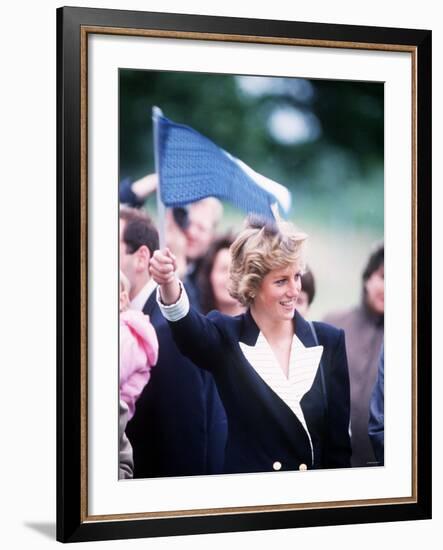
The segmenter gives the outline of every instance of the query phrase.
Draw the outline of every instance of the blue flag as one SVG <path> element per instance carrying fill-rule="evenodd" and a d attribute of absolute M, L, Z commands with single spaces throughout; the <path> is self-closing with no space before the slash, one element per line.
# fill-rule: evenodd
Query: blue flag
<path fill-rule="evenodd" d="M 231 155 L 191 127 L 175 123 L 163 116 L 158 108 L 154 108 L 153 113 L 156 142 L 157 169 L 159 173 L 160 196 L 163 203 L 169 207 L 181 206 L 211 196 L 231 202 L 242 210 L 274 219 L 274 214 L 271 208 L 276 203 L 285 214 L 289 212 L 291 199 L 289 191 L 283 186 L 257 173 L 244 163 Z"/>

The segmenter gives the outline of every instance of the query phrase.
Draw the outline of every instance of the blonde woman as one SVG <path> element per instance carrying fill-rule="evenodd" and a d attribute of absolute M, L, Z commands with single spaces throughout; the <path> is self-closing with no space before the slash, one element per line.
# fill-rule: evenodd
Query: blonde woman
<path fill-rule="evenodd" d="M 184 288 L 175 274 L 175 259 L 168 249 L 157 251 L 151 260 L 150 269 L 153 277 L 159 285 L 157 298 L 163 314 L 168 320 L 175 340 L 180 350 L 198 366 L 212 373 L 227 414 L 229 435 L 225 451 L 225 473 L 303 470 L 315 468 L 337 468 L 350 466 L 351 451 L 349 433 L 349 381 L 343 331 L 322 323 L 309 324 L 296 312 L 296 301 L 301 289 L 301 278 L 305 265 L 303 244 L 306 236 L 289 223 L 280 221 L 273 224 L 266 224 L 250 221 L 231 246 L 230 294 L 247 308 L 246 313 L 233 318 L 215 311 L 205 317 L 190 307 Z"/>

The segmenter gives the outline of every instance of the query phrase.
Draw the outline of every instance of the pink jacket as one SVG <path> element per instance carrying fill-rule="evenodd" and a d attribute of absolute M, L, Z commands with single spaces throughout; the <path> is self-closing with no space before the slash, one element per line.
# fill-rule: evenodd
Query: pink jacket
<path fill-rule="evenodd" d="M 119 378 L 120 398 L 128 405 L 128 420 L 132 418 L 135 411 L 135 404 L 143 389 L 150 379 L 150 368 L 156 364 L 158 355 L 158 342 L 155 330 L 150 321 L 148 316 L 137 310 L 128 310 L 120 313 L 120 373 Z"/>

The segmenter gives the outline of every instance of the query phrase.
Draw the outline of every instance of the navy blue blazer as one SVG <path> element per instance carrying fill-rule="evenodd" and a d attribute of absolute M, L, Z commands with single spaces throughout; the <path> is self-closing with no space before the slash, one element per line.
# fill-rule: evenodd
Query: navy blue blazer
<path fill-rule="evenodd" d="M 384 344 L 382 344 L 378 364 L 378 372 L 376 382 L 373 389 L 370 404 L 369 414 L 368 433 L 370 439 L 374 450 L 374 453 L 379 465 L 384 465 Z"/>
<path fill-rule="evenodd" d="M 228 418 L 228 438 L 226 449 L 224 472 L 229 473 L 239 473 L 273 471 L 277 462 L 283 471 L 310 468 L 338 468 L 350 466 L 351 449 L 349 432 L 350 400 L 349 380 L 344 335 L 344 331 L 323 323 L 315 323 L 319 345 L 323 345 L 322 367 L 318 369 L 311 388 L 303 397 L 300 403 L 312 441 L 314 458 L 313 462 L 309 438 L 299 419 L 282 399 L 269 387 L 246 359 L 240 348 L 239 342 L 255 347 L 259 333 L 259 329 L 249 311 L 242 315 L 233 318 L 214 311 L 206 317 L 198 313 L 191 307 L 189 313 L 179 321 L 169 323 L 175 340 L 180 350 L 197 365 L 213 374 Z M 294 317 L 295 333 L 305 347 L 315 347 L 316 343 L 309 324 L 296 312 Z"/>
<path fill-rule="evenodd" d="M 157 334 L 159 345 L 159 355 L 157 364 L 151 369 L 151 377 L 136 403 L 135 414 L 127 426 L 126 433 L 133 448 L 134 466 L 134 477 L 138 478 L 193 475 L 203 475 L 222 472 L 227 426 L 226 416 L 211 374 L 198 368 L 179 352 L 173 340 L 169 326 L 160 311 L 153 292 L 142 310 L 148 314 Z"/>

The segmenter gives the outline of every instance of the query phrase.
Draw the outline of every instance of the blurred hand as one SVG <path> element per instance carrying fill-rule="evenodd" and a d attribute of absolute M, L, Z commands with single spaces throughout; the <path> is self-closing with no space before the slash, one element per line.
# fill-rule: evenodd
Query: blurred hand
<path fill-rule="evenodd" d="M 140 179 L 133 182 L 131 188 L 138 198 L 142 199 L 146 199 L 149 195 L 157 189 L 158 183 L 158 177 L 156 173 L 154 173 L 143 177 Z"/>

